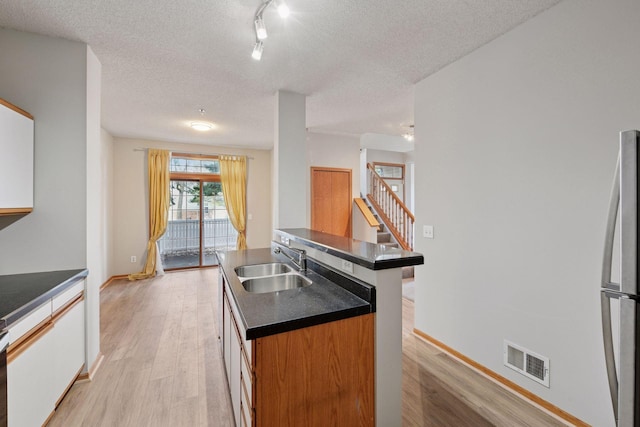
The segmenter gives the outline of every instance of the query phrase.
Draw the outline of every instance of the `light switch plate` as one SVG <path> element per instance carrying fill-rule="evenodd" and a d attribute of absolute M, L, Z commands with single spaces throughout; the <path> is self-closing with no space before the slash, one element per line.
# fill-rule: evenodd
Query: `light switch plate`
<path fill-rule="evenodd" d="M 426 238 L 433 239 L 434 237 L 434 227 L 431 225 L 424 225 L 423 228 L 423 237 Z"/>

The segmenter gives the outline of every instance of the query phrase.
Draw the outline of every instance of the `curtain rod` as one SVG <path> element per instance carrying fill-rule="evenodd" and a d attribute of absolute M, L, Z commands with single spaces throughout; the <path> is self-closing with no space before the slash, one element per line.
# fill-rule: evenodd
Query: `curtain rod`
<path fill-rule="evenodd" d="M 248 159 L 254 160 L 254 158 L 250 156 L 246 155 L 233 154 L 221 153 L 203 153 L 193 152 L 181 150 L 167 150 L 171 152 L 189 154 L 203 156 L 219 156 L 223 155 L 241 157 L 245 157 Z M 143 152 L 153 148 L 134 148 L 133 151 L 138 151 Z"/>

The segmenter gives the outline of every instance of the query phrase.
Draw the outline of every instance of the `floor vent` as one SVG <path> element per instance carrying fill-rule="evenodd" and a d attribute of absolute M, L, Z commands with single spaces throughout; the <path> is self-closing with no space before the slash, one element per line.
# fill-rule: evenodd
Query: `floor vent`
<path fill-rule="evenodd" d="M 504 365 L 542 384 L 547 387 L 550 387 L 549 378 L 550 371 L 549 368 L 549 358 L 537 354 L 525 348 L 505 340 L 504 343 Z"/>

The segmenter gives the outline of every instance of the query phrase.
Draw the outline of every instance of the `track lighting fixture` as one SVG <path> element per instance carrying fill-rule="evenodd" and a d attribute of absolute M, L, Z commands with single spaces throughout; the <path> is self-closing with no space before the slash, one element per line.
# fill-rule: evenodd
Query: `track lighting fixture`
<path fill-rule="evenodd" d="M 265 0 L 256 11 L 254 22 L 254 28 L 256 40 L 252 54 L 252 58 L 259 61 L 261 59 L 264 46 L 263 41 L 268 37 L 265 23 L 264 25 L 263 14 L 264 10 L 271 4 L 275 2 L 275 5 L 279 14 L 282 18 L 286 18 L 290 14 L 290 10 L 284 0 Z"/>
<path fill-rule="evenodd" d="M 256 41 L 251 56 L 254 60 L 259 61 L 261 60 L 263 48 L 263 43 L 260 41 Z"/>
<path fill-rule="evenodd" d="M 264 45 L 262 41 L 259 40 L 255 42 L 254 48 L 252 54 L 252 58 L 258 61 L 262 59 L 261 58 L 263 50 Z"/>
<path fill-rule="evenodd" d="M 267 32 L 262 16 L 258 16 L 255 21 L 255 30 L 256 36 L 258 40 L 263 40 L 267 38 Z"/>
<path fill-rule="evenodd" d="M 277 10 L 279 14 L 282 18 L 285 18 L 289 16 L 290 12 L 290 11 L 286 3 L 282 0 L 276 0 Z"/>

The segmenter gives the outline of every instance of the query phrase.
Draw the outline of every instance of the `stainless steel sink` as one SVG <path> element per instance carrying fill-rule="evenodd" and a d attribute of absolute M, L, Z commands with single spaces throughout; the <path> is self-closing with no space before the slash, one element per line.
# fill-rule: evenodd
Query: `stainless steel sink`
<path fill-rule="evenodd" d="M 272 276 L 278 274 L 282 274 L 290 272 L 293 270 L 291 267 L 286 264 L 282 263 L 270 263 L 266 264 L 247 265 L 235 268 L 236 274 L 241 277 L 249 278 L 265 276 Z"/>
<path fill-rule="evenodd" d="M 266 293 L 286 290 L 299 288 L 311 285 L 312 281 L 298 274 L 283 274 L 272 276 L 255 278 L 253 279 L 248 279 L 242 282 L 243 287 L 249 292 L 256 293 Z"/>

